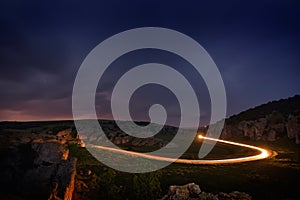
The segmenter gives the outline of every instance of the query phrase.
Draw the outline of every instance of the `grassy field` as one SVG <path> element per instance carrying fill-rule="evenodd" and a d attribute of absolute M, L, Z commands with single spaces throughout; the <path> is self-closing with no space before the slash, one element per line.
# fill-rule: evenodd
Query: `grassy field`
<path fill-rule="evenodd" d="M 91 169 L 94 173 L 94 177 L 91 182 L 85 179 L 90 188 L 95 188 L 86 192 L 87 197 L 94 198 L 98 196 L 100 197 L 114 199 L 150 199 L 154 196 L 149 196 L 146 190 L 154 190 L 150 187 L 155 187 L 155 198 L 167 193 L 169 185 L 180 185 L 192 182 L 198 183 L 204 191 L 211 192 L 230 192 L 235 190 L 247 192 L 255 199 L 299 199 L 300 194 L 297 183 L 300 179 L 299 146 L 293 144 L 286 139 L 271 143 L 265 142 L 250 142 L 241 138 L 235 140 L 241 142 L 266 147 L 277 152 L 277 156 L 269 159 L 238 164 L 208 165 L 194 165 L 172 164 L 165 168 L 155 172 L 144 174 L 132 174 L 120 172 L 110 169 L 93 158 L 86 149 L 75 146 L 69 146 L 73 156 L 78 157 L 78 169 L 85 168 Z M 236 148 L 229 145 L 217 144 L 216 148 L 209 154 L 208 158 L 226 158 L 230 156 L 235 157 L 242 155 L 249 155 L 254 152 L 252 150 L 244 149 L 237 150 Z M 144 188 L 145 192 L 138 194 L 134 193 L 136 187 L 134 179 L 141 179 L 141 182 L 145 183 Z M 193 157 L 199 148 L 196 141 L 188 151 L 186 157 Z M 106 185 L 100 181 L 103 175 L 111 177 L 110 184 Z M 109 190 L 103 188 L 112 187 L 119 189 L 119 194 L 113 193 L 108 193 Z M 154 185 L 147 182 L 153 179 L 155 177 Z M 99 177 L 98 182 L 94 180 Z M 114 155 L 110 155 L 113 159 Z"/>

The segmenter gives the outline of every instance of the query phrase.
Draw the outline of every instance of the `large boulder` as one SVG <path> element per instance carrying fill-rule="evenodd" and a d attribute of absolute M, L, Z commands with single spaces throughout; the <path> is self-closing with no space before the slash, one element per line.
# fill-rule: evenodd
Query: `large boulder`
<path fill-rule="evenodd" d="M 229 193 L 225 193 L 221 192 L 217 194 L 204 192 L 200 189 L 199 185 L 198 185 L 194 183 L 190 183 L 182 186 L 175 185 L 169 187 L 169 189 L 168 194 L 164 196 L 161 200 L 251 200 L 252 198 L 251 196 L 243 192 L 234 191 Z"/>
<path fill-rule="evenodd" d="M 190 183 L 182 186 L 171 186 L 169 187 L 169 191 L 168 195 L 172 198 L 170 199 L 185 200 L 190 198 L 190 197 L 199 195 L 201 191 L 200 187 L 194 183 Z"/>
<path fill-rule="evenodd" d="M 0 172 L 0 182 L 1 188 L 0 193 L 4 191 L 8 193 L 15 194 L 23 199 L 52 199 L 71 200 L 74 188 L 74 184 L 76 169 L 76 159 L 69 157 L 69 151 L 64 144 L 58 143 L 53 135 L 24 133 L 20 134 L 11 134 L 4 138 L 6 143 L 11 146 L 0 148 L 1 163 L 2 169 Z"/>

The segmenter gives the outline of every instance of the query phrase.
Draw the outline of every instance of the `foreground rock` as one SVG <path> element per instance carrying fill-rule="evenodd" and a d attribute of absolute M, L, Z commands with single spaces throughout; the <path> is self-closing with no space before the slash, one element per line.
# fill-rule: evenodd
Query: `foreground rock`
<path fill-rule="evenodd" d="M 1 162 L 0 180 L 1 188 L 0 194 L 13 195 L 21 199 L 28 199 L 71 200 L 74 189 L 74 185 L 76 170 L 76 158 L 69 157 L 69 151 L 65 145 L 55 139 L 56 135 L 42 134 L 36 134 L 26 133 L 16 134 L 12 133 L 6 135 L 2 134 L 0 138 L 2 143 L 0 150 Z M 5 199 L 9 197 L 0 195 L 0 199 Z"/>
<path fill-rule="evenodd" d="M 170 186 L 169 189 L 168 194 L 164 196 L 161 200 L 252 200 L 251 196 L 243 192 L 234 191 L 229 193 L 223 193 L 223 192 L 216 194 L 203 192 L 198 185 L 194 183 L 190 183 L 182 186 Z"/>

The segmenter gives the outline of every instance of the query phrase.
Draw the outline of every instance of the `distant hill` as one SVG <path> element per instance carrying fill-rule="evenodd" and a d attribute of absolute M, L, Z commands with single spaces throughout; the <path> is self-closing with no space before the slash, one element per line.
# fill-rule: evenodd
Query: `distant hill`
<path fill-rule="evenodd" d="M 228 124 L 236 124 L 242 121 L 255 120 L 260 119 L 258 118 L 263 118 L 267 115 L 271 114 L 275 111 L 281 114 L 285 118 L 286 118 L 291 114 L 298 115 L 300 111 L 300 95 L 295 95 L 295 96 L 287 98 L 288 99 L 281 99 L 276 101 L 272 101 L 253 108 L 251 108 L 236 115 L 231 116 L 230 118 L 226 120 L 227 125 Z"/>

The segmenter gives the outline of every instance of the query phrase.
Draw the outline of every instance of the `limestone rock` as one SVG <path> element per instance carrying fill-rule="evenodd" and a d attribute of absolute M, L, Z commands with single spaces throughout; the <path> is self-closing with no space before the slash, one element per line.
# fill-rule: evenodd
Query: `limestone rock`
<path fill-rule="evenodd" d="M 169 187 L 169 191 L 168 195 L 173 198 L 170 199 L 184 200 L 189 199 L 190 196 L 194 196 L 200 194 L 201 191 L 199 186 L 194 183 L 190 183 L 182 186 L 171 186 Z"/>
<path fill-rule="evenodd" d="M 229 193 L 229 199 L 234 199 L 247 200 L 251 200 L 252 198 L 249 194 L 242 192 L 236 191 L 232 191 L 234 192 Z M 219 199 L 221 199 L 220 196 Z"/>
<path fill-rule="evenodd" d="M 300 144 L 300 116 L 298 116 L 290 115 L 288 119 L 288 121 L 286 126 L 287 134 L 290 139 L 294 139 L 297 144 Z"/>
<path fill-rule="evenodd" d="M 42 163 L 46 162 L 47 163 L 58 163 L 62 160 L 66 160 L 68 158 L 69 150 L 64 146 L 58 143 L 50 142 L 48 143 L 32 143 L 32 149 L 37 152 L 37 156 L 34 162 L 34 164 L 39 165 Z"/>
<path fill-rule="evenodd" d="M 1 138 L 8 146 L 3 145 L 0 149 L 0 155 L 2 155 L 1 164 L 3 168 L 0 172 L 0 184 L 5 191 L 15 194 L 23 199 L 56 199 L 71 200 L 74 188 L 74 184 L 76 169 L 76 159 L 69 157 L 69 150 L 55 139 L 56 135 L 23 133 L 13 133 Z"/>
<path fill-rule="evenodd" d="M 229 193 L 225 193 L 221 192 L 217 194 L 209 193 L 202 191 L 198 185 L 194 183 L 190 183 L 182 186 L 173 185 L 175 186 L 170 186 L 169 189 L 168 194 L 164 196 L 161 200 L 251 200 L 252 198 L 251 196 L 243 192 L 234 191 Z"/>
<path fill-rule="evenodd" d="M 235 124 L 225 124 L 224 128 L 221 135 L 222 138 L 241 137 L 246 137 L 252 140 L 264 140 L 272 142 L 277 140 L 278 138 L 286 136 L 291 139 L 294 139 L 297 144 L 300 144 L 300 120 L 299 116 L 290 115 L 286 121 L 283 116 L 277 112 L 273 112 L 273 113 L 257 120 L 241 121 Z"/>

